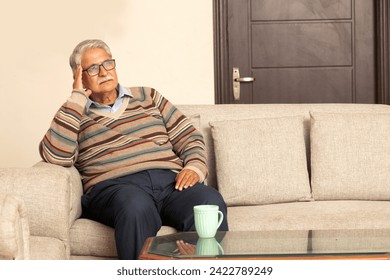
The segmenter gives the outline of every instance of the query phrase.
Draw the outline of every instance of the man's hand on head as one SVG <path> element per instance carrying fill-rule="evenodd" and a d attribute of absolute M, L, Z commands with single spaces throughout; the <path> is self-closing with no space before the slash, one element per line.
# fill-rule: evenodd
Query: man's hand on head
<path fill-rule="evenodd" d="M 91 95 L 92 91 L 89 89 L 84 89 L 82 79 L 82 69 L 81 65 L 79 65 L 74 75 L 73 89 L 75 90 L 79 90 L 84 91 L 86 96 L 88 97 Z"/>
<path fill-rule="evenodd" d="M 186 189 L 193 186 L 194 185 L 199 182 L 200 178 L 198 174 L 194 171 L 189 169 L 184 169 L 180 171 L 180 172 L 176 177 L 176 184 L 175 189 L 181 191 L 184 189 Z"/>

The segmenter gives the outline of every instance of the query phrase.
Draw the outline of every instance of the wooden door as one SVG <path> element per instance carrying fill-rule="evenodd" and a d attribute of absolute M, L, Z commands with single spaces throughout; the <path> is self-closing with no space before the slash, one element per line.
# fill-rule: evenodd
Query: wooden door
<path fill-rule="evenodd" d="M 217 103 L 379 103 L 376 88 L 376 58 L 375 35 L 376 31 L 375 18 L 375 0 L 226 0 L 226 40 L 227 44 L 225 69 L 221 70 L 227 75 L 225 90 Z M 235 99 L 233 93 L 233 68 L 238 68 L 241 77 L 253 77 L 255 82 L 240 82 L 240 97 Z"/>

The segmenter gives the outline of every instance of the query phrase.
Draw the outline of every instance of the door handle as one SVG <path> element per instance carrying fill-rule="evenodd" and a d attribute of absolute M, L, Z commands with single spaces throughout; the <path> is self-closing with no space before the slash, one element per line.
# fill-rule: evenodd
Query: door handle
<path fill-rule="evenodd" d="M 245 83 L 254 82 L 256 78 L 252 77 L 240 77 L 239 68 L 237 67 L 233 67 L 232 79 L 233 83 L 233 96 L 235 101 L 236 101 L 240 100 L 240 83 Z"/>
<path fill-rule="evenodd" d="M 238 82 L 251 82 L 255 81 L 255 78 L 253 77 L 244 77 L 240 78 L 237 78 L 233 81 Z"/>

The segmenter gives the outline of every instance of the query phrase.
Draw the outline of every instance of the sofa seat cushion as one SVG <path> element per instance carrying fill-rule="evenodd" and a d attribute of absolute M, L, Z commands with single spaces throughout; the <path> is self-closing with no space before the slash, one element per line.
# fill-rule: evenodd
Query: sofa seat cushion
<path fill-rule="evenodd" d="M 228 208 L 228 220 L 230 230 L 235 231 L 281 230 L 309 230 L 342 229 L 390 229 L 390 201 L 347 201 L 338 200 L 334 201 L 325 201 L 299 202 L 276 204 L 252 206 L 240 206 Z"/>
<path fill-rule="evenodd" d="M 227 205 L 231 206 L 238 205 L 254 205 L 307 200 L 311 200 L 311 191 L 309 181 L 305 143 L 303 117 L 298 115 L 293 117 L 269 118 L 214 122 L 210 123 L 214 145 L 216 161 L 216 171 L 219 190 L 224 198 Z"/>
<path fill-rule="evenodd" d="M 367 114 L 325 113 L 311 112 L 311 155 L 312 187 L 314 200 L 332 200 L 336 199 L 347 200 L 390 200 L 390 114 L 381 114 L 375 113 Z"/>
<path fill-rule="evenodd" d="M 107 226 L 92 220 L 86 219 L 77 219 L 71 228 L 70 233 L 71 255 L 79 255 L 104 256 L 113 257 L 117 255 L 116 250 L 115 243 L 114 232 L 113 228 Z"/>
<path fill-rule="evenodd" d="M 78 219 L 71 228 L 70 232 L 71 246 L 71 256 L 89 256 L 102 257 L 115 258 L 117 255 L 115 242 L 114 229 L 110 227 L 89 219 Z M 168 234 L 176 232 L 176 230 L 170 227 L 164 226 L 160 230 L 157 235 L 161 235 Z"/>
<path fill-rule="evenodd" d="M 30 258 L 33 260 L 64 260 L 68 259 L 65 243 L 56 238 L 37 236 L 30 236 Z"/>

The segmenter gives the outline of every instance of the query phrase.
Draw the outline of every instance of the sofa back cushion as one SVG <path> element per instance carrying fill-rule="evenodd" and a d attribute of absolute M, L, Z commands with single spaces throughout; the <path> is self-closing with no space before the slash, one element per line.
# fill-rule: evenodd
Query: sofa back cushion
<path fill-rule="evenodd" d="M 390 113 L 390 106 L 386 105 L 358 104 L 225 104 L 221 105 L 178 105 L 177 108 L 189 117 L 196 115 L 200 115 L 200 130 L 205 139 L 206 145 L 208 152 L 208 161 L 209 175 L 207 179 L 207 185 L 218 188 L 216 172 L 214 145 L 211 134 L 211 128 L 208 123 L 215 121 L 233 120 L 261 118 L 272 118 L 294 116 L 304 116 L 304 135 L 306 147 L 306 153 L 308 165 L 310 168 L 310 111 L 320 112 L 349 113 Z"/>
<path fill-rule="evenodd" d="M 372 113 L 325 113 L 311 112 L 311 149 L 312 187 L 314 199 L 319 200 L 349 199 L 374 200 L 390 200 L 390 114 Z"/>
<path fill-rule="evenodd" d="M 296 117 L 267 118 L 210 122 L 216 160 L 216 172 L 219 189 L 227 205 L 255 205 L 306 200 L 311 200 L 311 194 L 307 167 L 303 120 L 303 116 L 294 116 Z"/>

